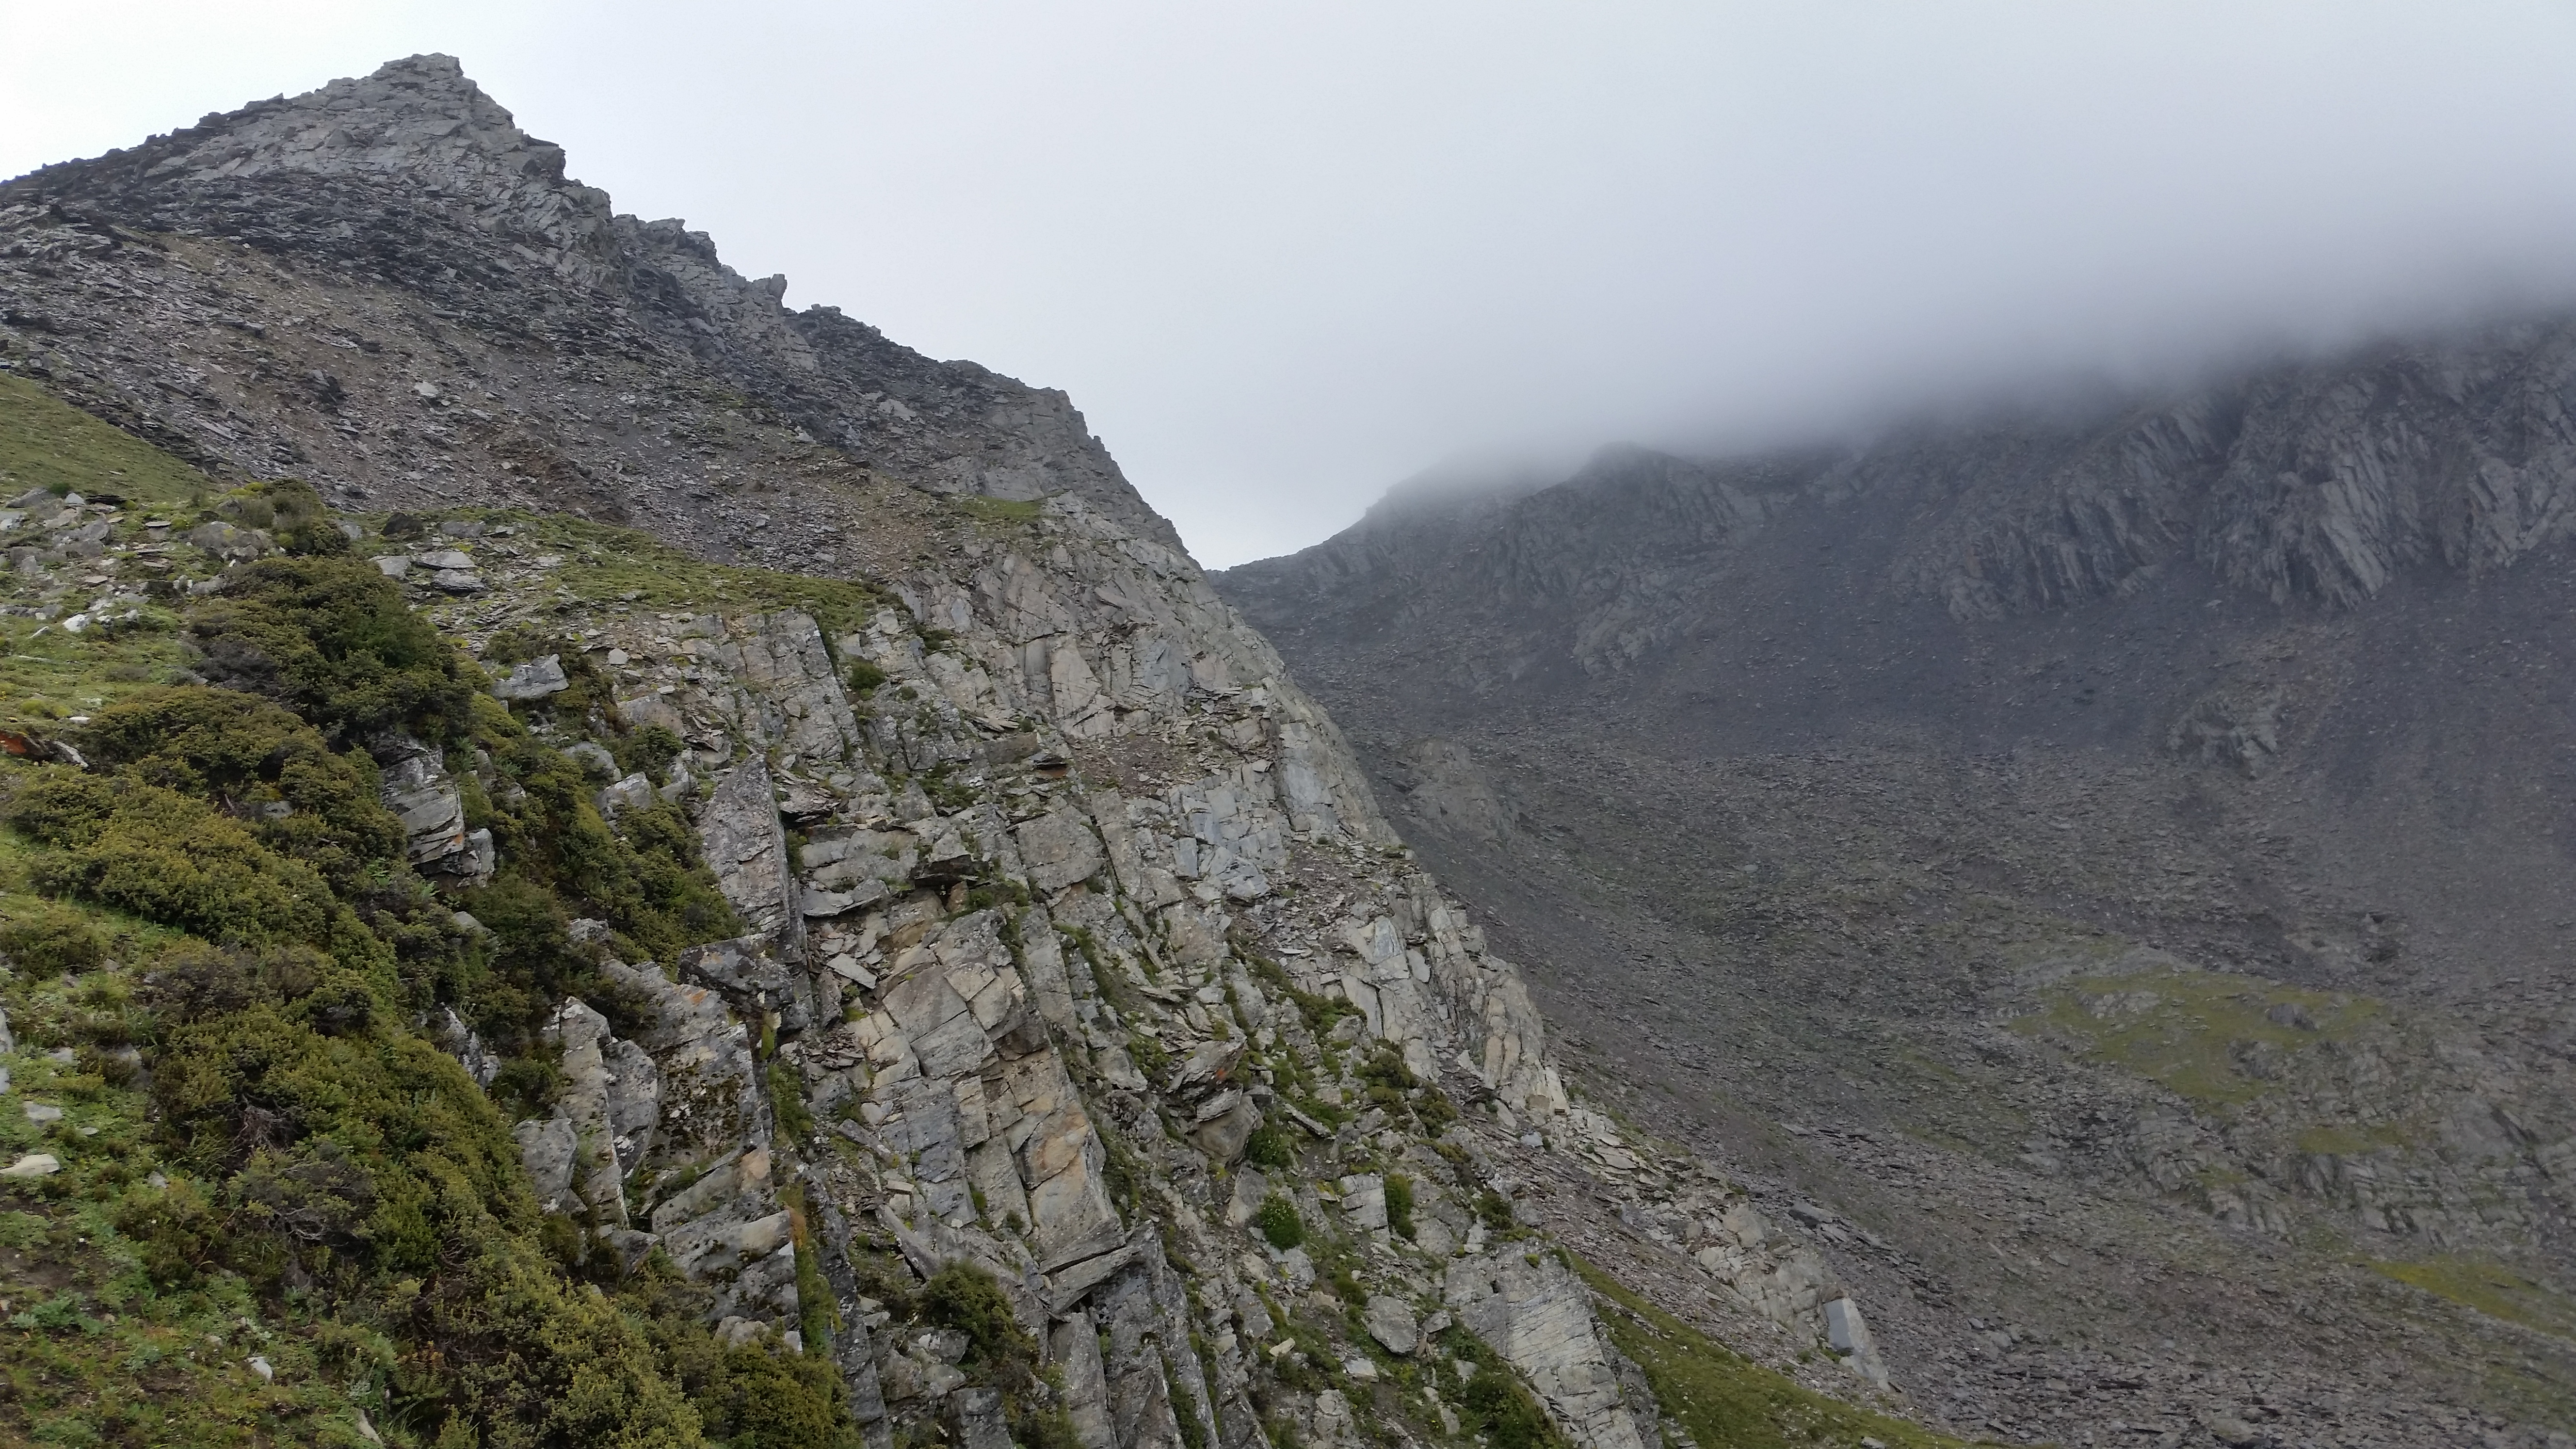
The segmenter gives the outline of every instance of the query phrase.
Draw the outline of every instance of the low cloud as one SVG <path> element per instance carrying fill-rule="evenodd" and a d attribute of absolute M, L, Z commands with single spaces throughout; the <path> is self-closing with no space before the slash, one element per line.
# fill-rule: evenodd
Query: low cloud
<path fill-rule="evenodd" d="M 50 154 L 0 154 L 8 171 L 192 121 L 196 109 L 309 86 L 412 50 L 445 49 L 628 211 L 689 217 L 746 273 L 788 272 L 795 302 L 830 301 L 915 346 L 1070 390 L 1139 484 L 1211 565 L 1302 547 L 1354 518 L 1389 483 L 1458 453 L 1547 458 L 1622 439 L 1706 448 L 1751 445 L 1866 423 L 1895 409 L 2171 378 L 2208 366 L 2576 299 L 2576 12 L 2557 4 L 1537 4 L 1061 5 L 1001 0 L 973 6 L 740 6 L 715 26 L 698 6 L 233 7 L 162 45 L 147 5 L 101 6 L 96 36 L 72 18 L 23 36 L 0 131 Z"/>

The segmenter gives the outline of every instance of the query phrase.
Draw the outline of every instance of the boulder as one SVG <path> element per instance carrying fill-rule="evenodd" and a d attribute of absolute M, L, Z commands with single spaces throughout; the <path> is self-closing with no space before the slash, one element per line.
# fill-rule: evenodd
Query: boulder
<path fill-rule="evenodd" d="M 1229 1089 L 1203 1103 L 1188 1133 L 1191 1142 L 1217 1161 L 1231 1163 L 1241 1156 L 1251 1136 L 1262 1125 L 1262 1114 L 1248 1096 Z"/>
<path fill-rule="evenodd" d="M 595 805 L 604 819 L 614 820 L 627 811 L 651 808 L 658 796 L 648 775 L 639 772 L 627 776 L 600 790 L 595 797 Z"/>
<path fill-rule="evenodd" d="M 815 1011 L 810 978 L 804 970 L 785 961 L 772 951 L 770 937 L 746 936 L 689 948 L 677 960 L 683 976 L 699 980 L 720 990 L 748 1018 L 755 1021 L 776 1012 L 780 1031 L 800 1032 L 812 1025 Z"/>
<path fill-rule="evenodd" d="M 1049 1356 L 1063 1383 L 1063 1405 L 1072 1421 L 1075 1437 L 1082 1449 L 1117 1449 L 1111 1422 L 1109 1395 L 1104 1376 L 1096 1331 L 1088 1317 L 1079 1315 L 1056 1322 L 1048 1337 Z"/>
<path fill-rule="evenodd" d="M 569 688 L 569 681 L 558 655 L 548 654 L 518 665 L 503 679 L 493 686 L 493 693 L 504 701 L 530 702 L 550 697 Z"/>
<path fill-rule="evenodd" d="M 726 898 L 755 933 L 787 935 L 801 933 L 801 915 L 797 912 L 783 829 L 776 811 L 772 779 L 765 765 L 756 757 L 747 759 L 722 779 L 701 807 L 697 823 L 704 859 Z"/>
<path fill-rule="evenodd" d="M 1889 1381 L 1887 1372 L 1859 1306 L 1849 1296 L 1838 1296 L 1823 1304 L 1828 1345 L 1858 1374 L 1876 1386 L 1885 1387 Z"/>
<path fill-rule="evenodd" d="M 461 795 L 438 752 L 424 742 L 407 736 L 399 736 L 380 742 L 372 752 L 380 770 L 380 800 L 400 821 L 406 833 L 406 855 L 415 867 L 430 870 L 469 852 Z"/>
<path fill-rule="evenodd" d="M 562 1118 L 522 1121 L 513 1129 L 530 1182 L 542 1210 L 549 1212 L 561 1211 L 569 1199 L 574 1176 L 578 1139 L 572 1124 Z"/>
<path fill-rule="evenodd" d="M 1524 1254 L 1510 1251 L 1459 1259 L 1450 1266 L 1444 1282 L 1444 1303 L 1463 1325 L 1500 1351 L 1586 1449 L 1646 1449 L 1635 1418 L 1624 1403 L 1607 1347 L 1592 1316 L 1588 1291 L 1552 1253 Z"/>
<path fill-rule="evenodd" d="M 1107 862 L 1099 843 L 1078 809 L 1063 806 L 1018 827 L 1015 836 L 1032 885 L 1050 893 L 1095 876 Z"/>
<path fill-rule="evenodd" d="M 1370 1335 L 1390 1352 L 1402 1356 L 1413 1355 L 1420 1342 L 1419 1324 L 1412 1308 L 1401 1299 L 1382 1294 L 1369 1297 L 1362 1313 L 1362 1323 Z"/>
<path fill-rule="evenodd" d="M 958 1449 L 1014 1449 L 1004 1414 L 1003 1399 L 999 1390 L 988 1387 L 971 1387 L 955 1391 L 948 1396 L 949 1426 Z"/>

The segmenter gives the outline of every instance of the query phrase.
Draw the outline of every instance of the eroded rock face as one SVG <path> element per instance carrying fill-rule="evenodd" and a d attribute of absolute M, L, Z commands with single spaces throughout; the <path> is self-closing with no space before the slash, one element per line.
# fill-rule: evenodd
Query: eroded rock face
<path fill-rule="evenodd" d="M 1622 1400 L 1610 1354 L 1593 1321 L 1588 1293 L 1552 1255 L 1500 1253 L 1467 1257 L 1450 1265 L 1443 1286 L 1443 1302 L 1462 1322 L 1503 1353 L 1528 1379 L 1553 1412 L 1568 1422 L 1585 1441 L 1609 1449 L 1642 1449 L 1634 1413 Z"/>
<path fill-rule="evenodd" d="M 467 886 L 489 882 L 494 866 L 494 844 L 489 830 L 467 829 L 461 793 L 436 750 L 416 739 L 398 738 L 380 743 L 375 753 L 379 765 L 381 800 L 400 820 L 406 833 L 406 852 L 413 865 L 425 874 L 447 877 Z"/>

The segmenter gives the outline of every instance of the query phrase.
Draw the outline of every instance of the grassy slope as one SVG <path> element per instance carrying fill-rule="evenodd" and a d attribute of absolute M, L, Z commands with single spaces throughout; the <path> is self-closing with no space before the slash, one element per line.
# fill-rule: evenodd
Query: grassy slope
<path fill-rule="evenodd" d="M 0 500 L 34 487 L 80 492 L 93 500 L 117 500 L 140 506 L 177 504 L 210 489 L 204 474 L 163 452 L 57 400 L 26 379 L 0 373 Z"/>
<path fill-rule="evenodd" d="M 1740 1356 L 1627 1289 L 1590 1264 L 1576 1258 L 1574 1265 L 1593 1291 L 1604 1324 L 1617 1348 L 1644 1369 L 1662 1413 L 1679 1422 L 1702 1449 L 1799 1449 L 1803 1446 L 1857 1446 L 1870 1439 L 1893 1449 L 1945 1449 L 1965 1442 L 1822 1395 Z"/>

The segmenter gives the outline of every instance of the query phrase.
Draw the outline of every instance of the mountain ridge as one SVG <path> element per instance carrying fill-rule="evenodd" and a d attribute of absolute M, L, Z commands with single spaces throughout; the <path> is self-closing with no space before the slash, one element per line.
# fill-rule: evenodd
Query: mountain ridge
<path fill-rule="evenodd" d="M 2172 1267 L 2156 1213 L 2197 1212 L 2275 1239 L 2385 1257 L 2492 1253 L 2565 1292 L 2568 1206 L 2558 1181 L 2571 1041 L 2565 970 L 2570 593 L 2567 322 L 2557 317 L 2279 366 L 2097 412 L 1923 423 L 1844 448 L 1714 459 L 1614 447 L 1548 489 L 1381 511 L 1321 546 L 1217 574 L 1218 584 L 1346 726 L 1401 829 L 1520 962 L 1589 1082 L 1667 1133 L 1818 1195 L 1931 1261 L 1966 1268 L 1992 1246 L 1940 1217 L 1958 1203 L 2045 1196 L 2073 1267 L 2055 1322 L 2102 1325 Z M 2368 1042 L 2264 1025 L 2318 1016 L 2307 991 L 2369 1004 L 2394 1034 Z M 1813 1133 L 1861 1133 L 1858 1170 Z M 2278 1329 L 2229 1350 L 2260 1358 L 2288 1346 Z M 2221 1292 L 2167 1311 L 2230 1316 Z"/>
<path fill-rule="evenodd" d="M 308 957 L 190 956 L 221 914 L 175 909 L 146 870 L 80 875 L 78 816 L 14 814 L 0 913 L 22 966 L 51 950 L 74 969 L 10 975 L 17 1083 L 48 1112 L 7 1120 L 11 1294 L 51 1294 L 1 1341 L 16 1428 L 146 1439 L 195 1413 L 234 1432 L 346 1442 L 924 1443 L 1098 1449 L 1465 1444 L 1645 1449 L 1759 1434 L 1933 1446 L 1808 1227 L 1568 1094 L 1520 977 L 1395 839 L 1337 728 L 1210 586 L 1061 395 L 913 353 L 826 308 L 789 313 L 681 225 L 621 218 L 443 57 L 423 57 L 0 187 L 0 474 L 50 478 L 7 509 L 11 798 L 143 799 L 287 879 L 313 844 L 415 965 L 328 998 Z M 201 980 L 188 1026 L 309 1047 L 312 1100 L 369 1101 L 388 1057 L 497 1164 L 478 1203 L 441 1199 L 445 1239 L 410 1217 L 448 1146 L 409 1125 L 350 1157 L 342 1119 L 279 1108 L 247 1047 L 228 1058 L 248 1086 L 190 1096 L 184 1136 L 153 1085 L 188 1078 L 158 1036 Z M 134 741 L 245 697 L 338 789 L 368 843 L 334 844 L 303 775 L 219 789 Z M 439 708 L 350 724 L 402 654 Z M 146 484 L 97 433 L 102 419 L 167 450 Z M 2035 1427 L 2058 1408 L 1994 1399 Z"/>

